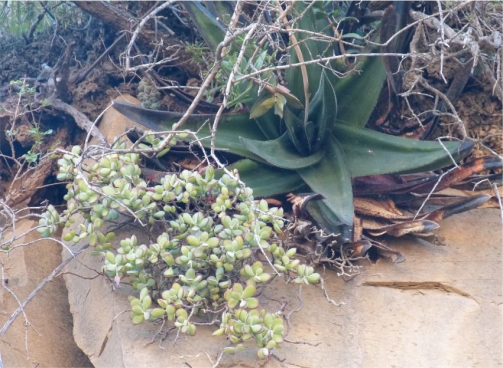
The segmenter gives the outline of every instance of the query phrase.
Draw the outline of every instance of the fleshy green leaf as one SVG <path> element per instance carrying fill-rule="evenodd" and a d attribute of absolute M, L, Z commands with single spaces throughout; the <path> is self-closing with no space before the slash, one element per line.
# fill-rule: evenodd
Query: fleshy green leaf
<path fill-rule="evenodd" d="M 346 243 L 351 241 L 353 232 L 353 225 L 349 226 L 343 223 L 340 217 L 332 211 L 330 209 L 327 204 L 320 200 L 316 200 L 312 201 L 309 201 L 306 207 L 309 214 L 315 221 L 318 227 L 328 233 L 335 234 L 337 235 L 337 241 L 341 243 Z"/>
<path fill-rule="evenodd" d="M 357 63 L 356 69 L 362 72 L 344 78 L 335 82 L 335 91 L 337 98 L 337 121 L 345 122 L 360 127 L 364 127 L 376 105 L 386 77 L 386 73 L 381 59 L 376 57 L 374 58 L 367 58 L 362 62 Z M 359 61 L 363 59 L 358 58 Z"/>
<path fill-rule="evenodd" d="M 303 122 L 287 105 L 284 110 L 284 121 L 286 129 L 291 141 L 294 145 L 299 153 L 304 154 L 308 154 L 308 147 L 302 144 L 298 138 L 297 135 L 302 129 Z"/>
<path fill-rule="evenodd" d="M 278 116 L 271 110 L 269 110 L 263 115 L 254 120 L 268 141 L 269 140 L 276 139 L 280 137 Z"/>
<path fill-rule="evenodd" d="M 343 147 L 346 156 L 349 169 L 352 177 L 397 173 L 415 173 L 433 170 L 454 164 L 443 146 L 438 142 L 416 141 L 385 134 L 364 128 L 359 128 L 348 124 L 338 123 L 334 128 L 334 133 Z M 468 141 L 462 144 L 455 142 L 442 142 L 454 159 L 458 160 L 466 155 L 474 144 Z"/>
<path fill-rule="evenodd" d="M 219 43 L 223 41 L 226 32 L 225 29 L 205 7 L 203 7 L 201 3 L 197 1 L 190 1 L 183 4 L 200 34 L 204 39 L 206 43 L 214 54 L 215 51 Z"/>
<path fill-rule="evenodd" d="M 293 28 L 311 31 L 321 31 L 317 26 L 317 21 L 313 8 L 317 8 L 318 11 L 322 11 L 323 6 L 322 2 L 314 2 L 314 3 L 299 1 L 294 4 L 295 15 L 299 15 L 303 13 L 303 17 L 299 17 Z M 316 40 L 309 34 L 301 32 L 296 32 L 295 35 L 305 61 L 315 59 L 321 57 L 327 48 L 326 43 Z M 287 83 L 293 95 L 297 96 L 303 105 L 305 103 L 304 84 L 301 69 L 300 67 L 288 69 L 285 74 Z M 310 96 L 314 96 L 317 90 L 322 70 L 320 66 L 315 64 L 306 65 L 309 84 L 308 88 Z M 299 60 L 294 47 L 291 47 L 289 52 L 290 56 L 290 63 L 297 63 Z M 307 6 L 311 6 L 309 10 L 305 11 Z"/>
<path fill-rule="evenodd" d="M 325 154 L 325 150 L 319 150 L 311 155 L 304 157 L 299 154 L 295 149 L 287 133 L 275 140 L 263 141 L 252 140 L 244 138 L 239 138 L 245 147 L 253 153 L 260 157 L 270 164 L 281 168 L 290 169 L 299 169 L 314 165 L 322 159 Z"/>
<path fill-rule="evenodd" d="M 311 121 L 307 121 L 305 125 L 304 126 L 304 132 L 309 149 L 310 152 L 314 151 L 314 146 L 316 139 L 316 129 L 315 124 Z"/>
<path fill-rule="evenodd" d="M 177 122 L 184 115 L 181 113 L 169 111 L 150 110 L 137 105 L 121 101 L 113 101 L 113 107 L 119 112 L 128 118 L 154 131 L 166 131 L 171 129 L 173 124 Z M 204 122 L 211 119 L 215 115 L 207 114 L 194 114 L 189 117 L 189 122 Z"/>
<path fill-rule="evenodd" d="M 229 169 L 237 169 L 241 180 L 245 182 L 247 186 L 253 189 L 254 196 L 261 196 L 265 197 L 277 194 L 285 193 L 293 191 L 305 185 L 302 179 L 297 173 L 296 171 L 281 169 L 267 165 L 258 163 L 248 159 L 245 159 L 237 162 L 229 167 Z"/>
<path fill-rule="evenodd" d="M 330 135 L 326 142 L 327 153 L 320 162 L 315 165 L 303 169 L 297 170 L 299 174 L 309 186 L 313 192 L 323 195 L 326 199 L 323 201 L 338 218 L 345 224 L 350 225 L 353 223 L 353 214 L 354 210 L 351 177 L 342 146 L 334 136 Z"/>
<path fill-rule="evenodd" d="M 209 10 L 202 6 L 201 1 L 189 1 L 183 3 L 189 16 L 208 46 L 210 47 L 212 52 L 215 52 L 220 42 L 224 40 L 226 32 L 225 28 Z M 218 2 L 217 7 L 213 6 L 212 9 L 221 20 L 229 21 L 234 11 L 230 2 Z M 255 52 L 255 45 L 248 45 L 245 52 L 245 56 L 248 58 Z M 240 44 L 234 41 L 231 45 L 231 49 L 235 52 L 239 52 L 240 48 Z M 240 17 L 240 20 L 244 20 L 244 17 Z"/>
<path fill-rule="evenodd" d="M 250 118 L 257 118 L 263 115 L 274 106 L 276 100 L 274 96 L 269 92 L 264 90 L 260 95 L 253 105 L 250 110 Z"/>
<path fill-rule="evenodd" d="M 314 151 L 318 150 L 325 140 L 327 135 L 327 132 L 333 124 L 334 121 L 337 114 L 337 101 L 334 89 L 324 72 L 323 71 L 321 78 L 319 88 L 309 106 L 309 119 L 314 121 L 317 132 L 316 140 L 314 143 Z"/>
<path fill-rule="evenodd" d="M 246 138 L 256 140 L 265 140 L 266 138 L 254 120 L 250 120 L 248 114 L 243 113 L 241 114 L 233 114 L 223 115 L 219 123 L 216 138 L 216 148 L 228 150 L 235 154 L 261 161 L 260 157 L 254 155 L 243 146 L 237 138 L 240 136 Z M 183 114 L 174 112 L 153 110 L 146 109 L 136 105 L 114 100 L 113 107 L 128 118 L 155 131 L 169 131 L 174 123 L 175 123 L 181 118 Z M 197 132 L 199 137 L 202 138 L 201 142 L 206 148 L 211 146 L 210 134 L 211 135 L 210 127 L 213 123 L 214 115 L 208 114 L 192 114 L 183 126 L 183 129 L 188 129 L 192 131 Z"/>

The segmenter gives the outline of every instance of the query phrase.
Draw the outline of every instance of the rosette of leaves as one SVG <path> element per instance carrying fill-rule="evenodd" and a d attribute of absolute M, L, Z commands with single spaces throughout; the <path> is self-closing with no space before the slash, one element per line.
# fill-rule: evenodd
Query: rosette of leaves
<path fill-rule="evenodd" d="M 156 88 L 152 81 L 147 78 L 143 78 L 138 85 L 138 98 L 142 103 L 143 107 L 155 110 L 159 109 L 160 106 L 161 94 Z"/>
<path fill-rule="evenodd" d="M 473 146 L 472 142 L 430 142 L 409 140 L 364 128 L 375 106 L 386 77 L 385 69 L 380 57 L 356 57 L 353 72 L 340 61 L 322 65 L 311 61 L 333 54 L 333 47 L 329 42 L 311 37 L 311 33 L 296 32 L 290 39 L 289 57 L 291 64 L 305 62 L 309 64 L 288 69 L 285 74 L 286 87 L 279 85 L 277 77 L 271 72 L 263 81 L 268 87 L 259 92 L 259 88 L 250 78 L 234 83 L 234 97 L 249 109 L 247 113 L 231 113 L 222 116 L 216 134 L 216 149 L 224 149 L 244 158 L 231 166 L 239 170 L 241 179 L 252 188 L 256 196 L 269 196 L 301 189 L 321 194 L 324 200 L 310 202 L 306 208 L 322 228 L 330 232 L 347 234 L 342 240 L 349 240 L 354 214 L 352 178 L 369 175 L 418 173 L 448 166 L 468 153 Z M 292 17 L 297 17 L 291 28 L 330 35 L 331 27 L 324 6 L 327 2 L 298 2 L 294 4 Z M 192 20 L 211 49 L 215 50 L 224 37 L 225 29 L 217 19 L 226 19 L 222 16 L 218 17 L 199 2 L 183 3 Z M 122 102 L 114 102 L 114 107 L 129 118 L 154 130 L 167 130 L 183 115 L 166 111 L 152 111 Z M 210 147 L 210 126 L 214 116 L 193 114 L 183 127 L 199 132 L 203 145 Z M 239 78 L 254 70 L 261 69 L 268 51 L 267 45 L 258 53 L 248 49 L 235 77 Z M 230 71 L 231 66 L 223 60 L 222 67 L 224 71 Z M 238 42 L 229 49 L 232 56 L 239 47 Z M 333 71 L 345 72 L 347 77 L 338 78 Z M 353 39 L 362 38 L 353 33 Z M 396 22 L 398 28 L 402 22 Z"/>

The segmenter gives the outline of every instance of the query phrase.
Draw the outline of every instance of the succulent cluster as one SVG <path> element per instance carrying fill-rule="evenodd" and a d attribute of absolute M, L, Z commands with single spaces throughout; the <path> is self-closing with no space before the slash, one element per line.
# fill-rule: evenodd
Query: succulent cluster
<path fill-rule="evenodd" d="M 142 103 L 142 107 L 154 110 L 158 110 L 160 106 L 161 94 L 157 89 L 150 79 L 144 78 L 138 83 L 138 98 Z"/>
<path fill-rule="evenodd" d="M 58 161 L 60 180 L 70 180 L 66 196 L 67 208 L 61 215 L 51 208 L 41 217 L 39 231 L 44 237 L 53 234 L 60 223 L 68 227 L 75 222 L 74 213 L 83 216 L 82 223 L 65 233 L 64 240 L 71 242 L 87 239 L 96 252 L 104 256 L 103 271 L 120 285 L 121 280 L 130 282 L 139 295 L 130 297 L 132 322 L 136 324 L 163 318 L 173 322 L 180 332 L 192 335 L 197 331 L 194 317 L 209 313 L 223 313 L 220 327 L 214 334 L 228 336 L 231 342 L 239 345 L 228 350 L 241 348 L 240 343 L 253 338 L 259 347 L 258 355 L 265 358 L 282 341 L 283 323 L 280 312 L 271 314 L 259 308 L 258 293 L 272 278 L 271 266 L 265 266 L 266 256 L 274 268 L 274 276 L 284 272 L 294 283 L 313 284 L 318 282 L 320 275 L 294 257 L 297 250 L 283 248 L 278 237 L 284 227 L 283 208 L 270 207 L 265 200 L 254 200 L 253 192 L 234 177 L 225 174 L 216 179 L 213 167 L 208 166 L 203 174 L 186 170 L 176 175 L 165 175 L 159 183 L 149 183 L 142 178 L 138 153 L 110 154 L 100 157 L 94 165 L 82 168 L 81 148 L 75 147 Z M 111 242 L 117 235 L 108 231 L 107 224 L 121 217 L 143 225 L 155 242 L 141 243 L 135 235 L 119 240 L 115 247 Z"/>

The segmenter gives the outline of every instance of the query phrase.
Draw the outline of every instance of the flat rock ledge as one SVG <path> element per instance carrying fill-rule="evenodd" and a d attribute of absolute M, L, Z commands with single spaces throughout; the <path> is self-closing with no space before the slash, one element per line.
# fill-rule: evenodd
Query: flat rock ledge
<path fill-rule="evenodd" d="M 346 283 L 332 271 L 324 271 L 326 290 L 331 299 L 345 304 L 337 307 L 328 302 L 320 286 L 302 287 L 303 310 L 291 315 L 286 341 L 275 354 L 277 358 L 269 361 L 266 367 L 406 367 L 494 367 L 502 365 L 502 302 L 501 227 L 498 210 L 475 210 L 444 221 L 438 234 L 447 238 L 445 246 L 437 246 L 410 238 L 394 241 L 391 245 L 403 252 L 407 258 L 404 263 L 396 264 L 380 261 L 376 265 L 366 264 L 362 275 Z M 70 265 L 65 276 L 74 323 L 74 339 L 96 367 L 155 367 L 161 365 L 168 367 L 211 367 L 223 347 L 227 346 L 225 339 L 211 336 L 216 327 L 200 326 L 194 337 L 181 336 L 175 343 L 176 329 L 160 335 L 160 324 L 149 323 L 133 326 L 129 317 L 128 288 L 124 286 L 112 292 L 112 281 L 96 275 L 95 270 L 100 270 L 102 259 L 90 255 L 89 249 Z M 286 303 L 286 312 L 299 308 L 298 287 L 285 284 L 282 279 L 276 279 L 260 301 L 267 310 L 276 311 Z M 221 367 L 255 367 L 259 365 L 254 344 L 250 344 L 246 350 L 233 355 L 225 355 L 221 363 Z"/>
<path fill-rule="evenodd" d="M 302 287 L 300 300 L 298 287 L 277 279 L 263 295 L 260 304 L 270 311 L 276 311 L 286 304 L 286 312 L 297 309 L 303 303 L 302 310 L 291 314 L 286 342 L 267 363 L 266 367 L 327 367 L 332 366 L 355 367 L 463 367 L 470 366 L 493 367 L 502 365 L 502 230 L 499 210 L 482 209 L 451 217 L 443 222 L 437 234 L 446 239 L 444 246 L 436 246 L 421 240 L 406 238 L 394 240 L 390 244 L 407 256 L 405 263 L 395 264 L 380 260 L 377 264 L 364 263 L 363 273 L 347 283 L 330 270 L 323 271 L 326 291 L 331 299 L 344 304 L 338 307 L 329 303 L 320 286 Z M 147 322 L 135 327 L 129 317 L 128 286 L 113 290 L 111 280 L 96 276 L 102 265 L 102 259 L 92 256 L 90 248 L 67 267 L 65 278 L 74 324 L 74 339 L 95 367 L 211 367 L 227 340 L 213 337 L 214 326 L 199 326 L 195 337 L 176 336 L 176 331 L 164 326 L 160 335 L 161 325 Z M 110 108 L 101 122 L 100 129 L 109 140 L 134 124 Z M 257 360 L 255 347 L 251 343 L 245 351 L 224 356 L 221 367 L 255 367 L 262 363 Z M 117 238 L 133 235 L 127 230 Z"/>

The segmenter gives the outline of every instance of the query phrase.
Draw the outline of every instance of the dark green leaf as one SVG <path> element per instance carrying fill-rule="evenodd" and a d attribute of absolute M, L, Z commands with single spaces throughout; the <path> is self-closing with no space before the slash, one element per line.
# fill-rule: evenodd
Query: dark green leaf
<path fill-rule="evenodd" d="M 215 52 L 220 42 L 224 40 L 226 32 L 225 28 L 208 9 L 202 6 L 201 1 L 188 1 L 183 3 L 192 21 L 207 44 L 213 53 Z M 232 6 L 228 6 L 228 4 L 218 4 L 212 10 L 217 12 L 221 18 L 227 18 L 223 20 L 229 21 L 233 13 Z M 246 49 L 245 55 L 248 59 L 254 52 L 255 48 L 253 45 L 249 45 Z M 231 45 L 231 49 L 235 52 L 239 52 L 240 46 L 238 42 L 233 42 Z M 244 16 L 239 18 L 244 20 Z"/>
<path fill-rule="evenodd" d="M 320 161 L 326 153 L 322 150 L 320 150 L 311 155 L 304 157 L 299 154 L 296 150 L 287 133 L 275 140 L 264 141 L 252 140 L 240 137 L 240 140 L 247 149 L 273 166 L 286 169 L 299 169 L 314 165 Z"/>
<path fill-rule="evenodd" d="M 294 4 L 294 9 L 297 15 L 303 14 L 294 25 L 294 28 L 312 31 L 321 31 L 317 26 L 317 21 L 313 8 L 321 9 L 322 5 L 321 1 L 312 3 L 308 2 L 299 1 Z M 301 32 L 296 32 L 295 36 L 305 61 L 316 59 L 323 55 L 327 45 L 326 42 L 322 42 L 314 39 L 312 35 Z M 288 69 L 285 74 L 288 87 L 291 91 L 293 95 L 299 99 L 301 103 L 305 105 L 304 80 L 303 82 L 302 72 L 300 67 Z M 318 64 L 306 65 L 309 84 L 308 89 L 309 96 L 314 96 L 318 87 L 318 83 L 320 79 L 322 69 Z M 290 63 L 295 63 L 300 62 L 294 47 L 291 47 L 289 52 L 290 56 Z M 305 11 L 308 6 L 311 8 Z"/>
<path fill-rule="evenodd" d="M 304 146 L 299 140 L 297 136 L 298 133 L 301 132 L 303 122 L 287 105 L 284 110 L 284 122 L 290 139 L 296 148 L 298 152 L 304 155 L 308 153 L 308 147 Z"/>
<path fill-rule="evenodd" d="M 255 159 L 262 162 L 261 158 L 253 154 L 244 147 L 238 140 L 239 136 L 250 139 L 257 140 L 263 140 L 267 139 L 259 128 L 254 120 L 250 120 L 248 114 L 244 113 L 242 114 L 234 114 L 222 115 L 217 131 L 215 144 L 217 149 L 224 149 L 241 156 Z M 172 129 L 172 125 L 180 119 L 183 114 L 174 112 L 153 110 L 146 109 L 136 105 L 118 101 L 114 101 L 113 105 L 115 109 L 125 116 L 134 121 L 141 124 L 154 131 L 168 131 Z M 188 119 L 182 128 L 197 132 L 203 146 L 207 147 L 211 147 L 211 128 L 215 115 L 207 114 L 192 114 Z"/>
<path fill-rule="evenodd" d="M 381 90 L 386 77 L 386 73 L 384 67 L 380 58 L 367 58 L 362 62 L 358 62 L 356 68 L 362 71 L 358 74 L 354 74 L 345 78 L 335 83 L 335 91 L 337 98 L 338 109 L 337 112 L 337 120 L 355 125 L 360 127 L 364 127 L 376 105 Z M 359 61 L 363 59 L 358 58 Z"/>
<path fill-rule="evenodd" d="M 170 130 L 173 124 L 177 122 L 183 115 L 182 113 L 167 111 L 152 110 L 144 108 L 140 106 L 125 102 L 119 101 L 113 101 L 113 106 L 117 111 L 131 120 L 143 125 L 148 128 L 154 131 L 163 131 Z M 199 115 L 197 120 L 204 121 L 209 119 L 212 115 Z"/>
<path fill-rule="evenodd" d="M 279 120 L 277 115 L 270 109 L 266 114 L 254 120 L 259 127 L 265 136 L 266 140 L 278 139 L 280 135 L 279 130 Z"/>
<path fill-rule="evenodd" d="M 238 170 L 240 178 L 247 186 L 252 188 L 254 192 L 254 196 L 259 196 L 264 197 L 291 192 L 305 185 L 302 179 L 295 171 L 289 170 L 285 170 L 270 166 L 265 164 L 261 164 L 251 160 L 247 159 L 236 162 L 229 167 L 230 171 L 234 168 Z"/>
<path fill-rule="evenodd" d="M 304 127 L 304 131 L 307 142 L 309 149 L 310 152 L 314 152 L 314 147 L 316 140 L 316 129 L 314 124 L 312 121 L 308 121 L 305 125 Z"/>
<path fill-rule="evenodd" d="M 352 241 L 352 227 L 345 224 L 341 220 L 323 201 L 317 200 L 315 201 L 310 201 L 306 207 L 310 216 L 312 216 L 319 228 L 324 230 L 328 234 L 337 234 L 337 241 L 343 244 Z"/>
<path fill-rule="evenodd" d="M 365 128 L 359 128 L 345 123 L 336 123 L 333 132 L 341 143 L 346 155 L 348 164 L 352 177 L 397 173 L 412 173 L 428 171 L 448 166 L 453 164 L 452 160 L 439 142 L 416 141 L 381 133 Z M 470 143 L 466 143 L 462 146 L 457 142 L 444 142 L 442 143 L 456 161 L 465 155 L 469 149 Z"/>
<path fill-rule="evenodd" d="M 316 141 L 314 145 L 314 151 L 318 150 L 324 142 L 327 136 L 327 132 L 334 123 L 337 112 L 337 102 L 335 92 L 325 73 L 323 71 L 319 88 L 313 99 L 309 106 L 309 118 L 315 122 L 317 133 Z"/>
<path fill-rule="evenodd" d="M 210 49 L 214 53 L 220 42 L 222 42 L 225 37 L 226 30 L 205 7 L 203 7 L 199 1 L 190 1 L 183 4 L 196 27 Z"/>
<path fill-rule="evenodd" d="M 342 223 L 349 225 L 353 225 L 353 220 L 354 210 L 351 177 L 346 160 L 345 154 L 341 145 L 333 135 L 330 135 L 326 142 L 327 148 L 327 152 L 321 161 L 317 164 L 297 171 L 302 178 L 309 186 L 313 192 L 323 195 L 326 199 L 323 201 Z"/>

